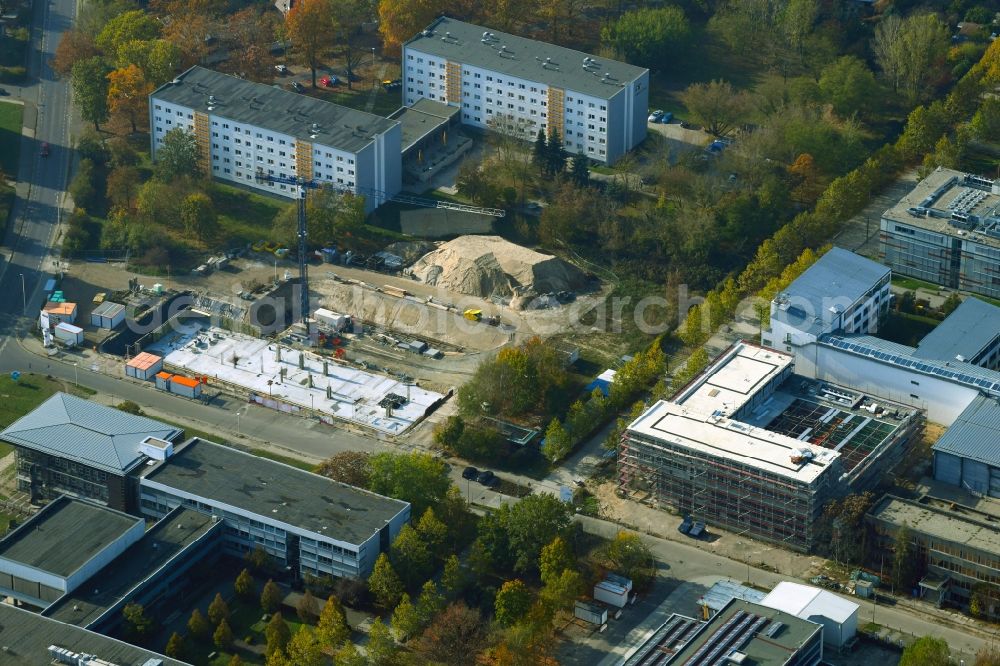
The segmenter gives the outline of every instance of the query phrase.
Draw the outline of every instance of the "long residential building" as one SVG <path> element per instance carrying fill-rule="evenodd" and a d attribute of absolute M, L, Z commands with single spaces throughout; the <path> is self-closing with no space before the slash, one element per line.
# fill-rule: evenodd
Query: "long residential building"
<path fill-rule="evenodd" d="M 495 128 L 531 140 L 542 129 L 547 135 L 559 134 L 569 155 L 581 152 L 593 161 L 611 164 L 646 138 L 647 127 L 649 71 L 639 67 L 527 38 L 499 32 L 442 16 L 403 45 L 403 101 L 408 107 L 423 98 L 462 108 L 461 123 L 481 129 Z"/>
<path fill-rule="evenodd" d="M 951 288 L 960 289 L 1000 299 L 1000 181 L 939 167 L 915 186 L 913 190 L 882 215 L 880 226 L 879 258 L 896 272 Z"/>
<path fill-rule="evenodd" d="M 257 172 L 284 178 L 301 178 L 364 195 L 367 213 L 373 210 L 387 198 L 397 194 L 401 187 L 401 128 L 398 122 L 275 87 L 251 82 L 237 77 L 195 66 L 151 93 L 149 105 L 151 153 L 154 160 L 167 132 L 178 127 L 193 132 L 197 139 L 202 170 L 213 177 L 289 198 L 299 196 L 295 185 L 262 181 Z"/>

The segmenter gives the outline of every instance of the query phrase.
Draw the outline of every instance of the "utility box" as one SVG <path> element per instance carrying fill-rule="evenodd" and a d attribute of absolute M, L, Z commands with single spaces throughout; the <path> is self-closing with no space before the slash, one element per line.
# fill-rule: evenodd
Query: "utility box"
<path fill-rule="evenodd" d="M 595 584 L 593 593 L 594 599 L 601 602 L 618 608 L 622 608 L 627 604 L 629 595 L 629 590 L 622 586 L 606 580 Z"/>
<path fill-rule="evenodd" d="M 604 607 L 586 602 L 580 601 L 575 602 L 574 615 L 575 617 L 599 626 L 606 624 L 607 620 L 607 611 Z"/>

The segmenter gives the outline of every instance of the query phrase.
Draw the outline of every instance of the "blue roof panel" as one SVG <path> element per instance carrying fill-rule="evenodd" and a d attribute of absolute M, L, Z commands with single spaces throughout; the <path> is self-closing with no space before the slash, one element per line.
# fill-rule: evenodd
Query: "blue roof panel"
<path fill-rule="evenodd" d="M 947 453 L 960 457 L 975 460 L 1000 469 L 1000 398 L 979 395 L 974 399 L 933 447 L 933 451 Z"/>
<path fill-rule="evenodd" d="M 971 361 L 982 351 L 993 344 L 1000 336 L 1000 308 L 971 296 L 961 303 L 957 309 L 920 341 L 914 354 L 916 357 L 945 361 L 957 360 L 960 355 L 962 360 Z"/>

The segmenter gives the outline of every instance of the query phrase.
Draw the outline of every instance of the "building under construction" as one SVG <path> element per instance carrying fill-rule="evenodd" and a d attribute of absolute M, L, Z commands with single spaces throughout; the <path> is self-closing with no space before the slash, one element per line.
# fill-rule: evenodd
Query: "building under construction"
<path fill-rule="evenodd" d="M 726 350 L 709 368 L 669 400 L 656 403 L 627 428 L 619 450 L 619 483 L 626 491 L 662 507 L 669 506 L 696 520 L 801 551 L 810 550 L 814 539 L 814 526 L 828 500 L 871 485 L 881 471 L 894 465 L 902 454 L 905 443 L 921 425 L 919 412 L 894 404 L 878 403 L 858 392 L 793 375 L 793 355 L 742 342 Z"/>

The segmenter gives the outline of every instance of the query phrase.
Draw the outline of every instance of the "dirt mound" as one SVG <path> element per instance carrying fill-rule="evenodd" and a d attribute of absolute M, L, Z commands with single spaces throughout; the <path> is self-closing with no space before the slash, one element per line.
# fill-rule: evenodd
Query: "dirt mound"
<path fill-rule="evenodd" d="M 397 241 L 385 247 L 385 251 L 403 258 L 403 266 L 408 266 L 427 253 L 435 249 L 435 244 L 427 241 Z"/>
<path fill-rule="evenodd" d="M 419 259 L 411 268 L 414 275 L 423 282 L 459 293 L 485 298 L 493 296 L 512 297 L 524 297 L 551 292 L 580 289 L 585 283 L 585 274 L 574 266 L 554 256 L 542 254 L 509 242 L 497 236 L 461 236 L 443 245 Z"/>

